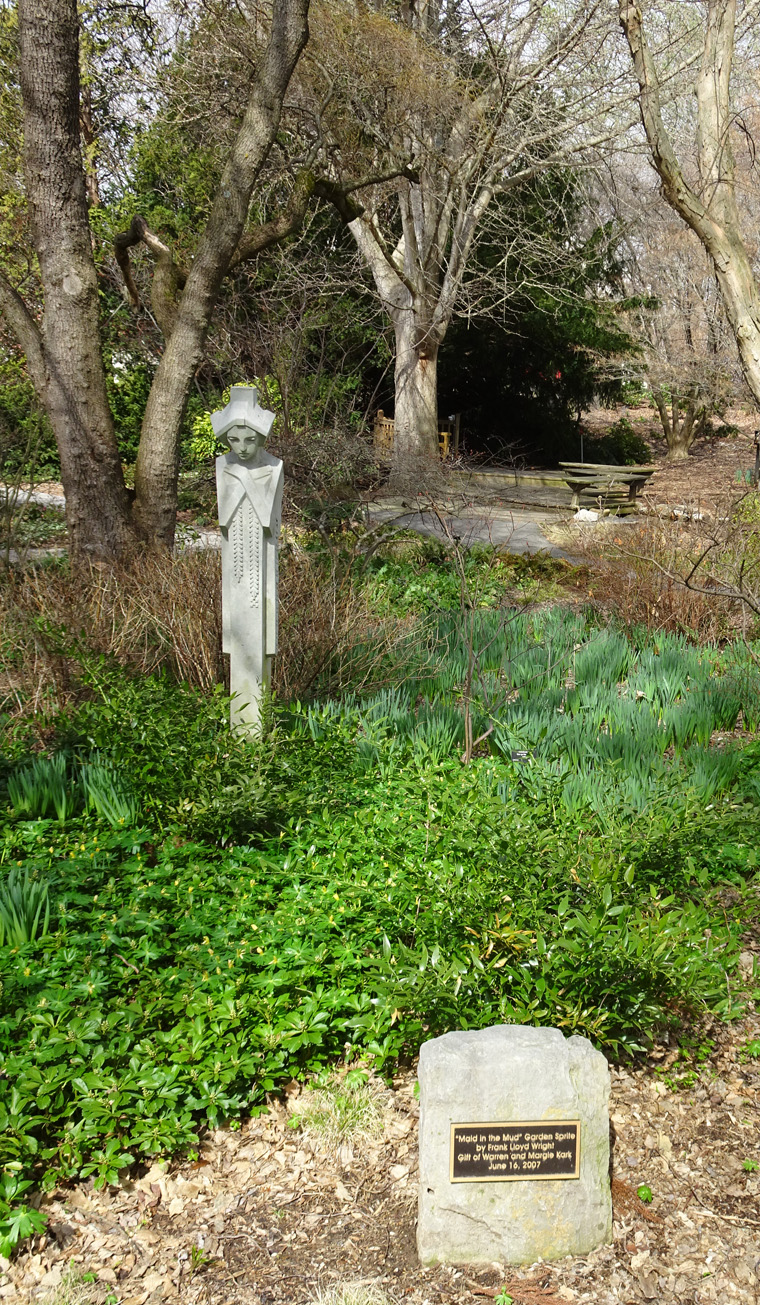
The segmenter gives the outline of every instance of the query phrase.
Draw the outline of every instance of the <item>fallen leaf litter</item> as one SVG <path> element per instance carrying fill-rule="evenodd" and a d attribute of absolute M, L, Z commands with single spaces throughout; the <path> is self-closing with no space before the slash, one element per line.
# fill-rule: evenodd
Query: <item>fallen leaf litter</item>
<path fill-rule="evenodd" d="M 121 1188 L 96 1192 L 87 1183 L 56 1193 L 46 1201 L 50 1227 L 11 1263 L 1 1261 L 0 1302 L 42 1302 L 51 1299 L 69 1267 L 95 1275 L 91 1301 L 138 1305 L 177 1301 L 209 1305 L 306 1305 L 317 1288 L 340 1282 L 377 1284 L 392 1301 L 423 1305 L 451 1305 L 495 1298 L 504 1287 L 518 1305 L 557 1305 L 568 1300 L 613 1305 L 652 1300 L 668 1305 L 758 1305 L 760 1294 L 760 1174 L 750 1164 L 760 1160 L 760 1061 L 742 1056 L 741 1048 L 760 1035 L 757 1015 L 733 1024 L 708 1030 L 715 1047 L 692 1088 L 673 1093 L 663 1082 L 676 1053 L 661 1047 L 643 1068 L 612 1070 L 614 1243 L 585 1257 L 523 1267 L 420 1269 L 415 1250 L 417 1107 L 411 1071 L 379 1093 L 383 1133 L 325 1151 L 318 1138 L 291 1126 L 299 1104 L 294 1092 L 237 1130 L 220 1129 L 206 1137 L 199 1160 L 173 1168 L 160 1164 Z M 652 1187 L 654 1202 L 645 1207 L 636 1194 L 640 1183 Z"/>

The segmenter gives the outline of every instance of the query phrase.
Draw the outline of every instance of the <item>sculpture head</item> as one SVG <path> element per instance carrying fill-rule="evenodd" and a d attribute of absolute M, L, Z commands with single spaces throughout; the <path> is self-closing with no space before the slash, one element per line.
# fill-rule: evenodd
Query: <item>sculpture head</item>
<path fill-rule="evenodd" d="M 256 388 L 244 386 L 232 386 L 230 393 L 230 400 L 225 408 L 210 415 L 213 430 L 217 437 L 226 440 L 230 448 L 240 461 L 247 464 L 253 463 L 264 444 L 275 419 L 275 414 L 259 406 Z"/>
<path fill-rule="evenodd" d="M 236 454 L 239 460 L 244 463 L 253 462 L 264 443 L 264 436 L 258 431 L 249 426 L 233 426 L 226 432 L 224 437 L 232 452 Z"/>

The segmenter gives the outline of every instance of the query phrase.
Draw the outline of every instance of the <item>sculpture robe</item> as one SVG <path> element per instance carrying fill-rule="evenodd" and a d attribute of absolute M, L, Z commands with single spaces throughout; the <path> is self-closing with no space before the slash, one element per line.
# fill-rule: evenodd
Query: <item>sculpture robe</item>
<path fill-rule="evenodd" d="M 278 624 L 278 541 L 281 519 L 283 487 L 283 464 L 261 449 L 255 466 L 243 463 L 231 452 L 216 459 L 217 490 L 222 541 L 222 577 L 223 651 L 230 654 L 230 690 L 233 695 L 232 723 L 243 727 L 258 728 L 262 696 L 270 681 L 272 656 L 277 652 Z"/>

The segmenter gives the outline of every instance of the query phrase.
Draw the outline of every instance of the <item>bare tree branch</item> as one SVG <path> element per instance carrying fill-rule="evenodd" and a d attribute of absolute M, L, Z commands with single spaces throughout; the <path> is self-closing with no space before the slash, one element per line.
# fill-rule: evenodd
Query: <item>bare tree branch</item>
<path fill-rule="evenodd" d="M 230 262 L 230 270 L 254 258 L 263 251 L 297 233 L 302 227 L 310 199 L 315 190 L 315 180 L 310 171 L 304 170 L 297 178 L 288 207 L 270 221 L 260 225 L 243 235 Z"/>
<path fill-rule="evenodd" d="M 697 83 L 698 121 L 697 151 L 705 199 L 701 198 L 687 182 L 663 120 L 658 75 L 644 31 L 641 9 L 633 0 L 618 0 L 619 19 L 628 43 L 638 83 L 641 116 L 653 163 L 660 177 L 665 198 L 697 235 L 711 258 L 742 363 L 745 379 L 756 401 L 760 405 L 760 295 L 751 260 L 741 232 L 734 188 L 734 163 L 729 139 L 730 117 L 730 80 L 734 52 L 736 0 L 708 0 L 701 66 Z"/>
<path fill-rule="evenodd" d="M 154 315 L 165 338 L 170 338 L 176 319 L 179 296 L 187 281 L 187 271 L 177 264 L 171 251 L 149 227 L 140 215 L 134 217 L 128 230 L 117 234 L 114 239 L 115 258 L 122 272 L 133 304 L 136 308 L 140 306 L 140 298 L 132 273 L 129 249 L 140 243 L 144 243 L 157 260 L 151 283 L 151 303 Z"/>
<path fill-rule="evenodd" d="M 38 395 L 43 395 L 46 385 L 46 371 L 41 333 L 38 325 L 19 294 L 0 270 L 0 317 L 5 320 L 25 356 L 29 373 Z"/>

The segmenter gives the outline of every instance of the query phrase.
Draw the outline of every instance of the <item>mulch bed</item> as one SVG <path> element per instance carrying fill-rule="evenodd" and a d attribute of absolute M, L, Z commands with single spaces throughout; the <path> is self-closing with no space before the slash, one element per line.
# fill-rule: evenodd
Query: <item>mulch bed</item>
<path fill-rule="evenodd" d="M 662 428 L 655 410 L 643 408 L 634 410 L 616 410 L 595 409 L 584 416 L 584 424 L 595 434 L 603 435 L 621 415 L 627 415 L 635 429 L 651 446 L 658 469 L 647 483 L 645 500 L 659 504 L 694 507 L 700 504 L 707 505 L 730 494 L 740 493 L 742 489 L 741 475 L 754 466 L 753 434 L 760 421 L 757 415 L 737 408 L 726 413 L 726 421 L 740 430 L 738 434 L 723 438 L 698 439 L 692 447 L 687 459 L 673 463 L 667 462 L 667 447 L 662 436 Z"/>

